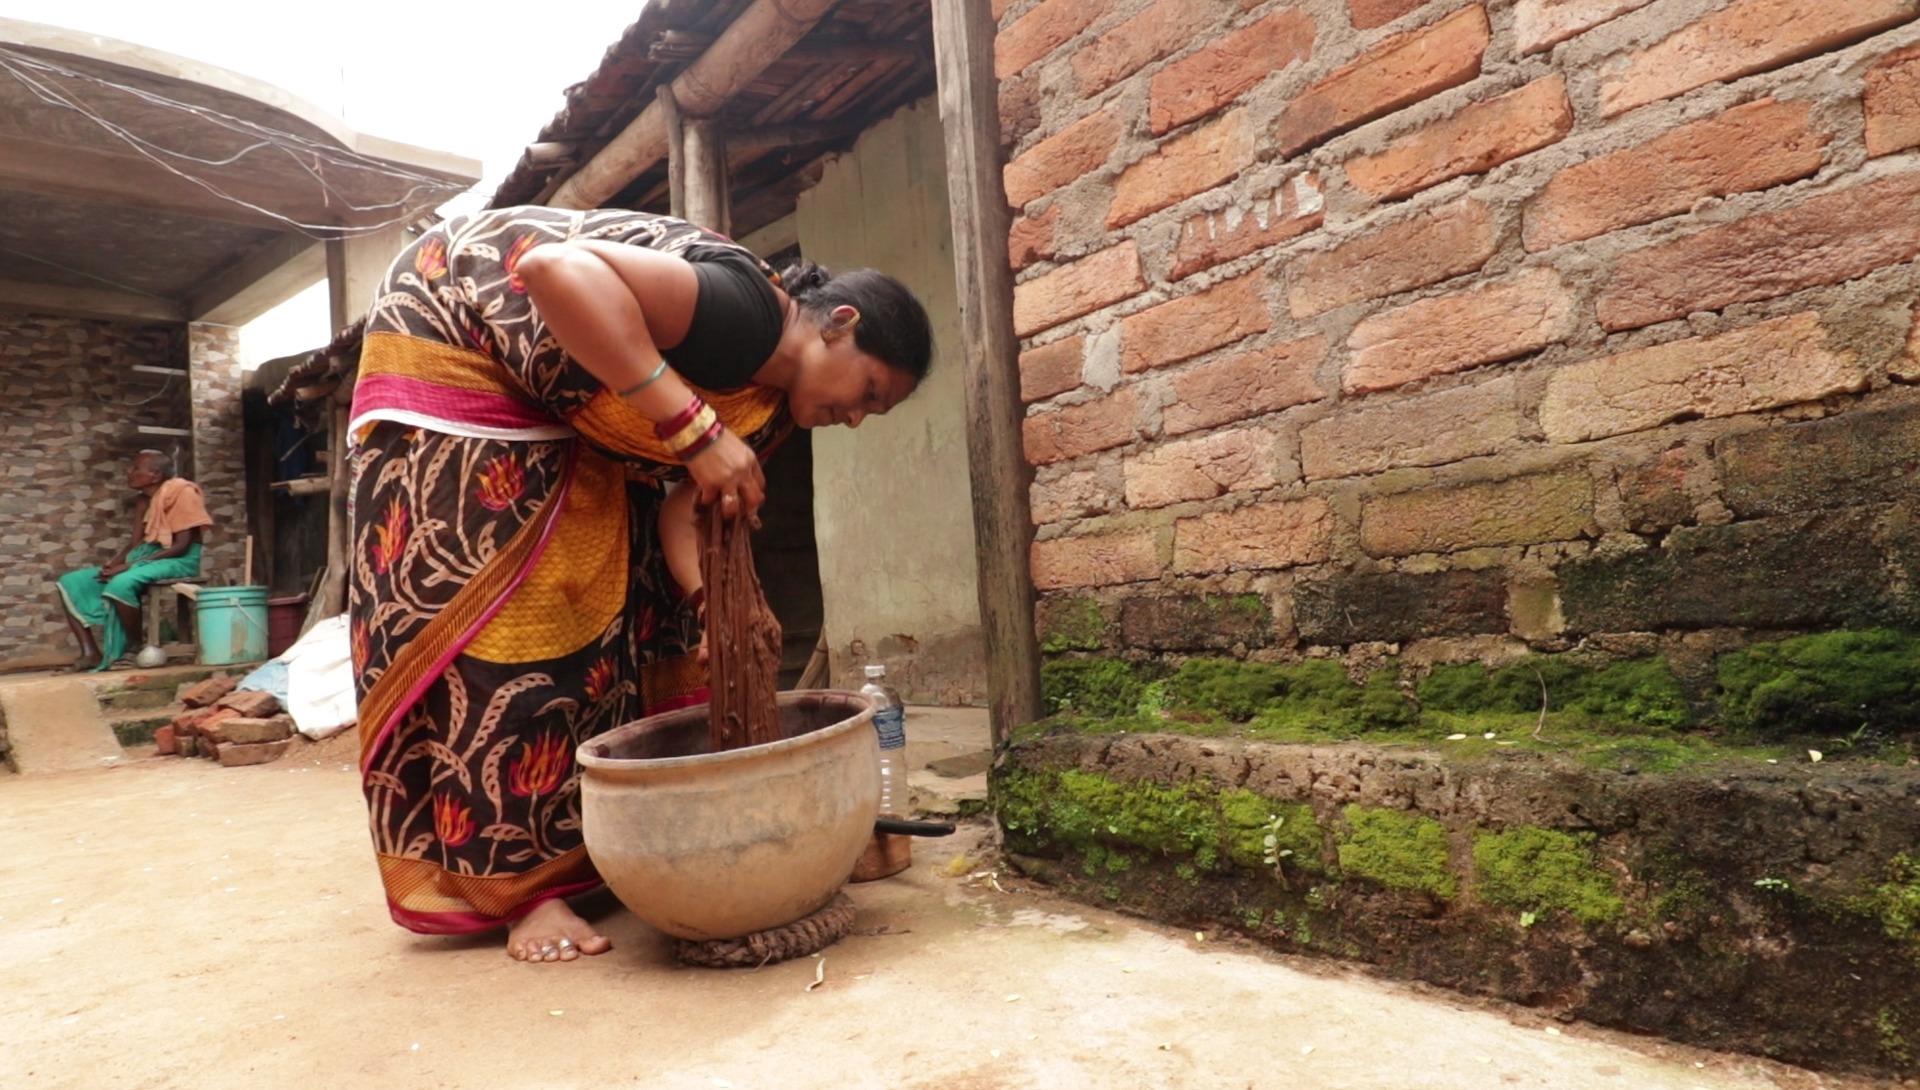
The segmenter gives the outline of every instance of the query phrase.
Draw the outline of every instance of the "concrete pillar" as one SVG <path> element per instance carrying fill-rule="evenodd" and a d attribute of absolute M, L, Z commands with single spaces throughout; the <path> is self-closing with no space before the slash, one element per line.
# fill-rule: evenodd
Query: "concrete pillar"
<path fill-rule="evenodd" d="M 403 226 L 394 226 L 372 233 L 326 242 L 326 257 L 332 325 L 336 333 L 363 317 L 371 305 L 374 293 L 392 261 L 410 240 Z"/>
<path fill-rule="evenodd" d="M 240 585 L 243 574 L 243 543 L 248 532 L 242 398 L 243 377 L 238 327 L 206 323 L 191 323 L 188 328 L 188 357 L 192 452 L 190 460 L 176 466 L 178 472 L 201 485 L 214 526 L 203 543 L 202 577 L 214 585 Z"/>

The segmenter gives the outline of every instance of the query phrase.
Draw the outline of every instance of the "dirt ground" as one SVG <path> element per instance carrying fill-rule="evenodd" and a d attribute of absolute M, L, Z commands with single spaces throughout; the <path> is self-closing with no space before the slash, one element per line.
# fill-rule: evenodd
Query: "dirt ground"
<path fill-rule="evenodd" d="M 96 771 L 0 777 L 0 1087 L 29 1088 L 409 1087 L 985 1090 L 1044 1088 L 1206 1088 L 1386 1090 L 1520 1087 L 1639 1090 L 1859 1089 L 1877 1085 L 1554 1022 L 1535 1013 L 1372 979 L 1352 967 L 1285 958 L 1217 936 L 1197 936 L 1065 902 L 994 867 L 989 828 L 972 823 L 951 839 L 917 841 L 915 867 L 892 879 L 853 887 L 859 930 L 823 955 L 749 971 L 681 968 L 663 940 L 609 899 L 593 905 L 616 950 L 571 964 L 533 967 L 509 961 L 499 940 L 413 936 L 388 922 L 371 860 L 348 737 L 302 748 L 276 764 L 226 770 L 202 761 L 147 758 Z"/>

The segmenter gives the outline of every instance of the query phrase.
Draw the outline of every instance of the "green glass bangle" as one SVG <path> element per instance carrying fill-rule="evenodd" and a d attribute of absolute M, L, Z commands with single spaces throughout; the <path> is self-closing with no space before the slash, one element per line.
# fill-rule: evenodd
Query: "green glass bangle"
<path fill-rule="evenodd" d="M 647 377 L 632 386 L 618 392 L 617 396 L 624 399 L 638 392 L 660 378 L 668 368 L 667 360 L 662 359 L 657 368 Z"/>

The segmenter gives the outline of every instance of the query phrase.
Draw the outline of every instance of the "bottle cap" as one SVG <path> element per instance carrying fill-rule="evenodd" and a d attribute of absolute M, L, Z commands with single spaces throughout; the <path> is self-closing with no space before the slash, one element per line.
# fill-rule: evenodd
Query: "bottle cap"
<path fill-rule="evenodd" d="M 883 677 L 885 674 L 885 669 L 884 665 L 878 664 L 871 664 L 864 667 L 866 677 L 871 678 Z"/>

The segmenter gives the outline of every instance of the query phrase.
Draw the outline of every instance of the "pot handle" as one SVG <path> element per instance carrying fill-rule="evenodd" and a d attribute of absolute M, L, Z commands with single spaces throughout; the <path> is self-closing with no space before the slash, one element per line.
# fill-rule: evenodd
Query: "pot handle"
<path fill-rule="evenodd" d="M 954 823 L 915 821 L 884 817 L 875 820 L 875 833 L 881 833 L 928 837 L 942 837 L 953 834 L 956 830 Z"/>

